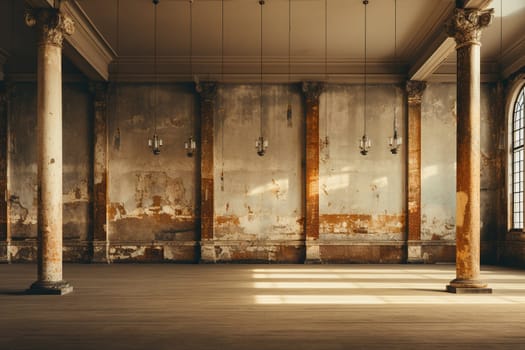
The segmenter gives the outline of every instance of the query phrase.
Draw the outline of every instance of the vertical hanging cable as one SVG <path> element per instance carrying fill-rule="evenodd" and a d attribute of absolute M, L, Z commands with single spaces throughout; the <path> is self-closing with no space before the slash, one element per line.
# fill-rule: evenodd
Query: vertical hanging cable
<path fill-rule="evenodd" d="M 221 93 L 221 101 L 220 108 L 219 112 L 221 120 L 221 171 L 220 178 L 221 186 L 221 191 L 224 191 L 224 121 L 225 117 L 224 108 L 224 101 Z M 221 75 L 220 79 L 222 84 L 224 84 L 224 0 L 221 0 Z"/>
<path fill-rule="evenodd" d="M 263 103 L 262 99 L 263 87 L 263 57 L 262 59 L 263 51 L 263 7 L 264 1 L 261 1 L 260 4 L 260 136 L 263 137 Z"/>
<path fill-rule="evenodd" d="M 364 129 L 364 133 L 362 137 L 359 142 L 360 153 L 366 156 L 371 146 L 371 141 L 367 134 L 366 112 L 367 104 L 367 8 L 368 0 L 363 0 L 365 18 L 364 19 L 364 102 L 363 113 Z"/>
<path fill-rule="evenodd" d="M 324 79 L 326 84 L 328 83 L 328 64 L 327 60 L 328 50 L 328 29 L 327 12 L 328 8 L 327 4 L 327 0 L 325 0 L 324 7 L 324 13 L 325 17 L 324 26 L 325 33 L 324 34 L 324 75 L 325 75 Z M 324 108 L 325 120 L 325 136 L 323 144 L 325 152 L 325 159 L 327 160 L 329 157 L 329 143 L 328 130 L 329 126 L 328 107 L 328 95 L 326 92 L 325 97 L 325 104 Z"/>
<path fill-rule="evenodd" d="M 503 4 L 502 6 L 503 0 L 500 0 L 500 36 L 499 59 L 500 71 L 500 75 L 502 75 L 502 70 L 503 64 L 502 60 L 503 38 Z"/>
<path fill-rule="evenodd" d="M 120 34 L 119 30 L 120 26 L 120 0 L 116 0 L 116 54 L 117 58 L 116 65 L 116 70 L 115 79 L 116 83 L 115 87 L 116 107 L 116 131 L 113 142 L 115 150 L 120 150 L 120 131 L 119 118 L 120 120 L 119 114 L 120 110 L 119 105 L 119 86 L 118 86 L 120 70 L 119 71 L 120 51 Z"/>
<path fill-rule="evenodd" d="M 158 85 L 157 62 L 157 7 L 160 0 L 153 0 L 154 8 L 154 36 L 153 40 L 154 44 L 154 77 L 155 81 L 154 94 L 154 106 L 153 110 L 154 120 L 154 131 L 153 138 L 148 140 L 148 146 L 151 147 L 154 155 L 160 155 L 160 149 L 163 145 L 162 141 L 157 134 L 157 116 L 158 94 Z"/>
<path fill-rule="evenodd" d="M 288 9 L 289 9 L 288 18 L 289 25 L 288 26 L 288 97 L 287 116 L 286 114 L 287 121 L 287 125 L 288 127 L 292 127 L 292 117 L 291 94 L 291 27 L 291 0 L 289 0 Z"/>
<path fill-rule="evenodd" d="M 256 144 L 257 154 L 260 156 L 264 156 L 268 145 L 268 141 L 264 139 L 263 130 L 263 5 L 265 4 L 265 0 L 259 0 L 260 8 L 260 96 L 259 100 L 260 106 L 260 134 L 257 140 L 255 146 Z"/>
<path fill-rule="evenodd" d="M 398 137 L 397 122 L 397 110 L 396 106 L 397 100 L 397 89 L 394 85 L 395 92 L 394 99 L 394 107 L 393 130 L 393 136 L 389 138 L 389 146 L 391 154 L 397 154 L 398 150 L 402 143 L 402 137 Z M 394 59 L 397 68 L 397 0 L 394 0 Z"/>
<path fill-rule="evenodd" d="M 184 145 L 186 152 L 187 157 L 193 157 L 194 153 L 196 149 L 196 143 L 193 137 L 194 127 L 194 111 L 193 104 L 192 102 L 190 112 L 191 110 L 190 117 L 190 136 Z M 189 0 L 189 32 L 190 36 L 189 45 L 189 53 L 190 75 L 190 81 L 193 76 L 193 10 L 192 6 L 193 4 L 193 0 Z"/>

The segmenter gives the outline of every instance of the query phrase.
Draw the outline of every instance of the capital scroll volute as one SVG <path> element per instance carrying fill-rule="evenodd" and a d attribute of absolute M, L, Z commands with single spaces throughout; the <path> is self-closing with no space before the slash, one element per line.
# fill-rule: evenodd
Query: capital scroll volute
<path fill-rule="evenodd" d="M 38 32 L 38 44 L 47 44 L 62 47 L 63 39 L 64 35 L 71 35 L 74 33 L 75 27 L 74 21 L 67 15 L 54 8 L 42 8 L 32 9 L 26 9 L 25 16 L 25 22 L 28 27 L 36 27 Z"/>
<path fill-rule="evenodd" d="M 455 39 L 458 48 L 468 45 L 480 45 L 482 29 L 486 27 L 491 23 L 494 16 L 494 9 L 481 10 L 477 9 L 470 9 L 456 8 L 452 17 L 446 24 L 447 34 Z"/>
<path fill-rule="evenodd" d="M 302 90 L 304 95 L 307 100 L 316 101 L 318 101 L 320 96 L 321 95 L 325 88 L 325 84 L 321 82 L 316 82 L 306 81 L 302 83 Z"/>
<path fill-rule="evenodd" d="M 421 104 L 422 97 L 423 93 L 426 88 L 426 81 L 421 81 L 411 80 L 406 82 L 406 89 L 408 97 L 408 103 L 411 104 Z"/>

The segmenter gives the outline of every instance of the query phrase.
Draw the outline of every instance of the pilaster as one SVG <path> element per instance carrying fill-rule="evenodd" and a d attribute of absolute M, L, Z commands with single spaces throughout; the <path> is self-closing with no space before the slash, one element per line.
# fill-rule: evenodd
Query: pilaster
<path fill-rule="evenodd" d="M 412 263 L 419 263 L 423 262 L 421 242 L 421 106 L 422 96 L 426 86 L 426 82 L 411 80 L 406 83 L 408 110 L 408 151 L 407 206 L 408 210 L 407 225 L 408 229 L 407 242 L 407 262 Z"/>
<path fill-rule="evenodd" d="M 108 122 L 107 114 L 108 98 L 108 87 L 107 83 L 94 83 L 89 86 L 93 97 L 94 117 L 93 156 L 93 243 L 92 261 L 96 263 L 109 263 L 109 242 L 107 229 L 108 225 L 107 209 L 108 203 Z"/>
<path fill-rule="evenodd" d="M 214 244 L 214 145 L 214 112 L 215 100 L 217 92 L 217 84 L 213 82 L 205 82 L 197 85 L 196 89 L 200 96 L 200 178 L 201 176 L 200 187 L 201 247 L 201 262 L 206 263 L 214 263 L 216 259 Z"/>
<path fill-rule="evenodd" d="M 320 150 L 319 127 L 319 110 L 320 96 L 324 89 L 324 84 L 320 82 L 303 82 L 302 88 L 305 104 L 306 131 L 305 138 L 306 149 L 305 150 L 305 198 L 306 202 L 305 211 L 305 234 L 306 256 L 305 263 L 321 263 L 321 258 L 319 240 L 319 154 Z"/>
<path fill-rule="evenodd" d="M 7 201 L 9 196 L 8 193 L 8 108 L 9 98 L 7 88 L 5 82 L 0 82 L 0 263 L 6 263 L 10 262 L 9 246 L 10 242 L 8 202 Z"/>

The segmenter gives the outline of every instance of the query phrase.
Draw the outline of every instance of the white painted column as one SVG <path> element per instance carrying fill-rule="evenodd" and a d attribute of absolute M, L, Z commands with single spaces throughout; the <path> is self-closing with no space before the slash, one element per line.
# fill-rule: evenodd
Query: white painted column
<path fill-rule="evenodd" d="M 38 192 L 38 279 L 31 286 L 27 292 L 37 294 L 66 294 L 73 290 L 72 286 L 62 278 L 62 214 L 63 207 L 62 192 L 62 83 L 61 61 L 63 34 L 73 34 L 74 26 L 73 21 L 55 9 L 30 9 L 26 14 L 26 25 L 37 28 L 37 116 L 38 162 L 37 184 Z"/>

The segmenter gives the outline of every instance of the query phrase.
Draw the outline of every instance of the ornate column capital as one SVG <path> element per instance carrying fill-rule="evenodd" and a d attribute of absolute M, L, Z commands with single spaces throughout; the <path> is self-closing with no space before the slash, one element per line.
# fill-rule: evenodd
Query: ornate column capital
<path fill-rule="evenodd" d="M 96 110 L 98 111 L 102 110 L 106 110 L 108 97 L 108 84 L 103 82 L 93 82 L 89 84 L 89 89 L 93 96 L 94 105 Z"/>
<path fill-rule="evenodd" d="M 52 8 L 38 8 L 36 9 L 27 9 L 25 15 L 25 22 L 28 27 L 37 27 L 38 43 L 40 45 L 52 45 L 62 47 L 64 34 L 70 35 L 74 33 L 74 21 L 68 16 L 56 9 Z"/>
<path fill-rule="evenodd" d="M 215 100 L 217 92 L 217 84 L 214 82 L 204 82 L 200 83 L 197 83 L 195 86 L 196 91 L 200 94 L 202 102 L 203 101 L 213 103 Z"/>
<path fill-rule="evenodd" d="M 492 21 L 494 14 L 494 9 L 481 10 L 477 9 L 470 9 L 456 8 L 452 17 L 446 24 L 446 29 L 449 36 L 454 38 L 457 44 L 456 49 L 460 48 L 467 45 L 481 45 L 480 41 L 481 39 L 481 32 L 483 28 L 488 26 Z"/>
<path fill-rule="evenodd" d="M 408 103 L 411 104 L 421 104 L 421 101 L 423 93 L 426 88 L 426 82 L 424 81 L 409 80 L 406 84 L 406 89 L 408 96 Z"/>
<path fill-rule="evenodd" d="M 307 100 L 311 100 L 318 101 L 321 94 L 324 91 L 325 85 L 323 82 L 316 82 L 306 81 L 302 83 L 302 89 L 303 93 Z"/>

